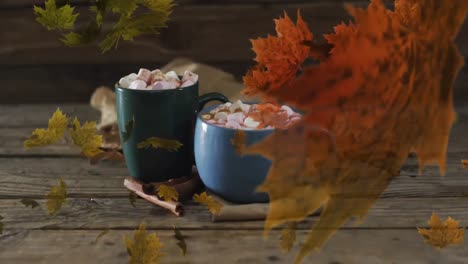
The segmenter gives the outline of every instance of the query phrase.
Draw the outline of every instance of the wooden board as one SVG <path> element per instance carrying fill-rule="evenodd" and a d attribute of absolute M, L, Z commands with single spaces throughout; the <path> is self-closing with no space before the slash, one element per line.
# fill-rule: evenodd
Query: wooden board
<path fill-rule="evenodd" d="M 414 228 L 409 230 L 342 230 L 336 234 L 322 250 L 307 257 L 303 263 L 320 264 L 374 264 L 407 263 L 417 264 L 436 263 L 464 264 L 468 262 L 467 245 L 446 248 L 442 251 L 434 249 L 426 244 Z M 112 230 L 95 244 L 93 243 L 101 230 L 66 230 L 52 231 L 30 230 L 7 231 L 4 239 L 0 240 L 0 262 L 20 264 L 27 263 L 67 264 L 97 263 L 104 264 L 127 263 L 128 257 L 123 241 L 124 236 L 132 237 L 132 231 L 122 230 Z M 182 256 L 171 231 L 157 230 L 157 235 L 164 244 L 164 252 L 166 256 L 162 259 L 162 263 L 198 263 L 202 264 L 211 263 L 247 264 L 270 263 L 292 263 L 299 248 L 298 244 L 290 254 L 283 254 L 279 249 L 279 232 L 272 232 L 268 240 L 263 240 L 261 231 L 254 231 L 224 230 L 220 231 L 200 230 L 187 230 L 182 233 L 186 236 L 187 256 Z M 298 232 L 298 241 L 303 241 L 307 231 Z"/>
<path fill-rule="evenodd" d="M 26 229 L 57 230 L 62 229 L 124 229 L 136 226 L 142 221 L 146 221 L 149 228 L 160 229 L 171 229 L 173 224 L 185 229 L 202 229 L 209 230 L 213 229 L 234 230 L 238 229 L 259 230 L 264 229 L 264 221 L 212 222 L 210 214 L 206 207 L 192 202 L 186 202 L 184 217 L 178 217 L 166 210 L 138 198 L 134 208 L 127 198 L 72 198 L 67 198 L 67 205 L 55 216 L 51 216 L 46 212 L 45 199 L 37 199 L 41 206 L 34 209 L 28 208 L 21 204 L 20 199 L 0 199 L 0 214 L 4 217 L 3 221 L 5 230 Z M 362 223 L 350 220 L 344 225 L 344 229 L 392 228 L 399 229 L 409 229 L 417 227 L 428 227 L 427 221 L 434 212 L 445 218 L 450 216 L 460 221 L 460 226 L 468 226 L 468 215 L 465 210 L 468 197 L 441 198 L 420 197 L 416 198 L 398 198 L 380 199 L 372 208 Z M 315 215 L 310 217 L 299 225 L 299 229 L 309 229 L 319 217 Z"/>
<path fill-rule="evenodd" d="M 124 178 L 128 175 L 125 165 L 105 162 L 97 166 L 91 166 L 84 158 L 71 158 L 57 156 L 48 158 L 0 158 L 0 197 L 7 198 L 22 198 L 27 197 L 42 198 L 50 190 L 51 186 L 56 185 L 60 176 L 64 179 L 68 187 L 68 192 L 71 197 L 96 198 L 103 197 L 128 197 L 128 191 L 122 187 Z M 383 197 L 458 197 L 463 196 L 463 192 L 468 190 L 468 170 L 463 170 L 458 157 L 457 162 L 448 162 L 447 167 L 447 173 L 445 177 L 441 177 L 438 168 L 433 166 L 425 168 L 423 176 L 418 176 L 418 168 L 416 160 L 409 161 L 402 169 L 400 177 L 396 177 L 383 195 Z"/>
<path fill-rule="evenodd" d="M 14 106 L 0 106 L 0 213 L 4 229 L 0 237 L 0 263 L 39 263 L 50 264 L 67 262 L 71 264 L 94 263 L 104 264 L 126 263 L 128 258 L 122 237 L 132 235 L 132 231 L 143 221 L 154 231 L 165 245 L 163 263 L 291 263 L 310 227 L 319 219 L 317 215 L 309 217 L 298 226 L 298 243 L 290 254 L 282 254 L 279 248 L 280 228 L 271 231 L 268 241 L 262 238 L 264 221 L 221 222 L 213 223 L 206 207 L 190 202 L 186 202 L 184 218 L 176 217 L 166 210 L 138 199 L 134 208 L 128 201 L 128 191 L 121 185 L 128 172 L 124 165 L 105 162 L 95 166 L 89 165 L 85 159 L 78 157 L 75 149 L 62 142 L 43 149 L 23 150 L 22 142 L 35 127 L 44 127 L 57 105 L 18 105 Z M 416 232 L 416 227 L 427 227 L 427 220 L 434 211 L 444 218 L 450 216 L 460 221 L 462 226 L 468 226 L 468 195 L 468 171 L 461 168 L 460 159 L 468 156 L 468 108 L 458 108 L 458 121 L 454 127 L 447 156 L 447 175 L 441 178 L 437 167 L 428 167 L 419 177 L 416 157 L 409 158 L 401 171 L 401 175 L 394 180 L 360 225 L 351 220 L 328 241 L 322 251 L 309 256 L 303 263 L 319 263 L 336 264 L 441 263 L 460 264 L 468 262 L 468 244 L 437 250 L 424 243 L 424 239 Z M 45 212 L 45 195 L 61 176 L 68 186 L 68 197 L 66 206 L 53 218 Z M 86 105 L 60 105 L 65 112 L 75 114 L 84 120 L 99 120 L 99 113 Z M 188 248 L 187 255 L 182 257 L 173 237 L 172 225 L 178 226 L 186 237 Z M 21 202 L 21 198 L 34 198 L 39 202 L 40 208 L 26 208 Z M 93 243 L 100 232 L 111 228 L 109 233 L 100 239 L 97 243 Z"/>

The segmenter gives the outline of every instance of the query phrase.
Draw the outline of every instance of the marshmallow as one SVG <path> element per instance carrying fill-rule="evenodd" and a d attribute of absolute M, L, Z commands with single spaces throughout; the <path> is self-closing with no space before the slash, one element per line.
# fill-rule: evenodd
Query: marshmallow
<path fill-rule="evenodd" d="M 218 126 L 235 129 L 252 130 L 263 129 L 286 128 L 293 124 L 301 119 L 301 114 L 294 112 L 289 106 L 284 106 L 281 108 L 269 109 L 265 112 L 257 109 L 256 105 L 243 104 L 240 100 L 233 103 L 226 103 L 210 111 L 207 116 L 203 115 L 204 120 L 208 121 L 212 120 L 210 123 Z"/>
<path fill-rule="evenodd" d="M 228 121 L 225 125 L 226 128 L 240 129 L 241 127 L 241 125 L 239 123 L 231 121 Z"/>
<path fill-rule="evenodd" d="M 243 103 L 239 100 L 236 101 L 236 102 L 232 104 L 229 108 L 230 112 L 232 113 L 236 112 L 237 108 L 238 109 L 242 110 L 242 107 Z"/>
<path fill-rule="evenodd" d="M 174 71 L 170 71 L 166 73 L 165 76 L 166 80 L 171 81 L 175 80 L 180 81 L 180 80 L 176 72 Z"/>
<path fill-rule="evenodd" d="M 289 116 L 291 116 L 296 113 L 289 107 L 285 105 L 284 104 L 281 108 L 281 109 L 286 111 L 288 115 Z"/>
<path fill-rule="evenodd" d="M 244 121 L 244 125 L 248 128 L 257 128 L 260 124 L 260 122 L 256 121 L 252 118 L 251 117 L 247 117 Z"/>
<path fill-rule="evenodd" d="M 153 70 L 151 73 L 151 78 L 150 83 L 153 84 L 158 81 L 166 81 L 165 75 L 158 69 L 157 70 Z"/>
<path fill-rule="evenodd" d="M 178 87 L 177 84 L 178 83 L 166 81 L 156 81 L 151 87 L 152 90 L 161 90 L 174 89 Z"/>
<path fill-rule="evenodd" d="M 182 83 L 186 83 L 185 82 L 190 80 L 191 81 L 194 83 L 196 83 L 198 80 L 198 75 L 189 71 L 185 71 L 182 78 Z"/>
<path fill-rule="evenodd" d="M 181 86 L 180 85 L 181 88 L 191 86 L 195 84 L 195 83 L 190 80 L 186 80 L 188 81 L 183 82 Z"/>
<path fill-rule="evenodd" d="M 141 90 L 145 90 L 147 86 L 146 82 L 143 81 L 138 79 L 138 80 L 133 81 L 129 86 L 128 88 L 130 89 Z"/>
<path fill-rule="evenodd" d="M 151 71 L 150 71 L 147 69 L 141 68 L 138 73 L 137 78 L 138 79 L 143 81 L 147 83 L 148 84 L 150 83 L 151 75 Z"/>
<path fill-rule="evenodd" d="M 239 124 L 241 124 L 243 123 L 245 118 L 245 114 L 242 112 L 239 112 L 235 113 L 229 114 L 227 118 L 228 122 L 235 122 Z"/>
<path fill-rule="evenodd" d="M 125 88 L 129 88 L 130 84 L 137 79 L 137 74 L 133 73 L 120 79 L 119 82 L 120 87 Z"/>
<path fill-rule="evenodd" d="M 228 114 L 225 112 L 219 112 L 215 114 L 214 119 L 217 120 L 228 120 Z"/>
<path fill-rule="evenodd" d="M 247 115 L 249 112 L 251 108 L 252 107 L 248 104 L 242 104 L 241 109 L 242 107 L 242 111 L 245 112 L 243 113 Z"/>

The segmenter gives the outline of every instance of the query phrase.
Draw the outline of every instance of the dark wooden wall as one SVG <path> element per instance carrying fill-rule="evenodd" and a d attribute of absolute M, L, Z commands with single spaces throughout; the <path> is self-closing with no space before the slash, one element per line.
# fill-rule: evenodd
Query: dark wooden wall
<path fill-rule="evenodd" d="M 261 36 L 274 32 L 273 18 L 280 16 L 284 10 L 295 16 L 296 9 L 300 8 L 311 29 L 319 39 L 323 33 L 331 32 L 333 26 L 349 18 L 343 7 L 345 2 L 364 6 L 368 1 L 311 0 L 179 0 L 171 19 L 168 29 L 163 31 L 159 37 L 138 38 L 134 43 L 121 43 L 118 49 L 101 56 L 97 47 L 67 48 L 58 41 L 58 35 L 45 29 L 35 22 L 31 4 L 40 1 L 22 0 L 0 0 L 0 103 L 34 103 L 87 102 L 92 91 L 99 85 L 111 85 L 122 75 L 135 71 L 140 67 L 156 68 L 162 66 L 174 58 L 182 56 L 219 67 L 234 74 L 239 80 L 252 62 L 253 55 L 249 39 Z M 468 70 L 466 66 L 462 71 L 456 85 L 456 103 L 463 104 L 468 98 Z M 466 23 L 457 41 L 463 54 L 468 56 L 468 23 Z M 392 1 L 386 1 L 390 6 Z"/>

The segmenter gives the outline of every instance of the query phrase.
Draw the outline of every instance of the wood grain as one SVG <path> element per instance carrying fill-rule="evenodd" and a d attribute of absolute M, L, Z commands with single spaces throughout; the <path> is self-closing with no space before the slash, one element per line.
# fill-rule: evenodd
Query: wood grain
<path fill-rule="evenodd" d="M 198 229 L 209 230 L 214 229 L 237 230 L 261 230 L 264 226 L 264 221 L 211 222 L 211 215 L 206 207 L 190 202 L 185 203 L 185 217 L 178 217 L 166 210 L 140 199 L 132 206 L 127 198 L 97 198 L 93 199 L 77 198 L 67 198 L 67 204 L 56 216 L 52 217 L 45 210 L 45 200 L 37 199 L 41 207 L 33 209 L 24 207 L 18 199 L 0 199 L 0 209 L 5 229 L 40 229 L 45 230 L 78 229 L 127 229 L 135 227 L 142 221 L 146 221 L 149 228 L 160 229 L 171 229 L 174 224 L 183 229 Z M 445 218 L 450 216 L 460 221 L 461 226 L 468 226 L 468 215 L 465 210 L 468 197 L 440 198 L 421 198 L 400 198 L 380 199 L 372 208 L 362 222 L 358 224 L 356 220 L 350 220 L 344 225 L 343 229 L 365 229 L 374 228 L 383 229 L 392 228 L 399 229 L 421 227 L 428 227 L 427 222 L 433 211 Z M 315 215 L 308 218 L 299 225 L 299 229 L 309 229 L 319 217 Z"/>
<path fill-rule="evenodd" d="M 426 244 L 414 228 L 409 230 L 341 230 L 329 241 L 322 250 L 307 257 L 303 263 L 354 264 L 374 264 L 407 263 L 417 264 L 438 263 L 463 264 L 468 262 L 468 252 L 467 244 L 447 248 L 443 250 L 437 250 Z M 26 263 L 69 264 L 95 263 L 106 264 L 125 263 L 129 260 L 123 241 L 124 236 L 132 237 L 132 231 L 120 230 L 112 230 L 95 244 L 93 243 L 101 230 L 88 231 L 83 230 L 57 231 L 24 230 L 20 231 L 8 231 L 0 241 L 0 262 L 20 264 Z M 167 255 L 162 259 L 162 263 L 198 263 L 202 264 L 211 263 L 247 264 L 270 263 L 292 263 L 300 244 L 295 246 L 290 254 L 282 254 L 279 248 L 279 232 L 272 232 L 267 240 L 262 239 L 261 231 L 250 231 L 224 230 L 219 231 L 201 230 L 187 230 L 182 233 L 186 236 L 187 250 L 187 256 L 181 256 L 180 250 L 176 245 L 176 241 L 171 230 L 159 230 L 155 232 L 164 244 L 163 252 Z M 303 241 L 307 231 L 299 231 L 298 236 L 298 241 Z"/>
<path fill-rule="evenodd" d="M 123 179 L 129 175 L 124 165 L 105 162 L 95 166 L 90 165 L 85 158 L 69 158 L 60 156 L 48 158 L 0 158 L 0 198 L 23 198 L 27 197 L 42 198 L 50 189 L 52 185 L 56 185 L 59 178 L 63 177 L 68 187 L 68 193 L 70 197 L 94 198 L 105 197 L 128 197 L 128 192 L 123 186 Z M 463 169 L 460 162 L 460 154 L 456 153 L 457 157 L 456 162 L 449 160 L 445 177 L 441 177 L 438 167 L 432 166 L 425 169 L 423 175 L 418 176 L 418 165 L 415 159 L 410 160 L 402 169 L 400 177 L 396 177 L 383 195 L 384 198 L 395 197 L 458 197 L 463 196 L 463 192 L 468 190 L 468 170 Z"/>

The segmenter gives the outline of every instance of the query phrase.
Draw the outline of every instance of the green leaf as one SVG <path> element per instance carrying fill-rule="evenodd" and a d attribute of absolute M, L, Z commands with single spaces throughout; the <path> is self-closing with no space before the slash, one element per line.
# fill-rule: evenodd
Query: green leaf
<path fill-rule="evenodd" d="M 34 208 L 39 206 L 39 203 L 36 201 L 32 199 L 25 198 L 21 200 L 21 203 L 26 206 L 26 207 L 31 206 L 32 209 L 34 209 Z"/>
<path fill-rule="evenodd" d="M 125 131 L 122 131 L 122 135 L 123 143 L 125 143 L 131 136 L 134 126 L 135 122 L 135 118 L 133 117 L 125 126 Z"/>
<path fill-rule="evenodd" d="M 155 12 L 171 13 L 172 11 L 172 9 L 175 5 L 173 1 L 174 0 L 139 0 L 138 3 L 143 5 L 151 10 Z"/>
<path fill-rule="evenodd" d="M 91 23 L 81 32 L 71 32 L 63 35 L 62 42 L 66 45 L 70 47 L 74 47 L 89 44 L 93 42 L 98 38 L 101 31 L 101 26 L 97 25 L 95 21 L 91 21 Z"/>
<path fill-rule="evenodd" d="M 128 41 L 132 41 L 136 37 L 145 34 L 159 34 L 159 30 L 166 27 L 170 12 L 151 12 L 153 13 L 139 15 L 132 17 L 128 17 L 122 16 L 117 24 L 109 34 L 105 38 L 100 44 L 101 49 L 103 53 L 109 50 L 114 47 L 117 47 L 120 40 L 121 39 Z"/>
<path fill-rule="evenodd" d="M 174 237 L 178 240 L 177 245 L 181 250 L 182 255 L 185 256 L 186 254 L 187 249 L 187 245 L 185 241 L 185 236 L 183 236 L 179 229 L 175 226 L 173 224 L 174 232 Z"/>
<path fill-rule="evenodd" d="M 140 149 L 145 149 L 151 147 L 157 149 L 164 149 L 170 152 L 174 152 L 179 150 L 183 145 L 180 141 L 174 140 L 165 139 L 156 137 L 151 137 L 137 144 L 137 148 Z"/>
<path fill-rule="evenodd" d="M 126 16 L 130 16 L 137 8 L 137 1 L 135 0 L 108 0 L 107 3 L 107 8 L 108 8 L 114 13 L 122 14 Z"/>
<path fill-rule="evenodd" d="M 55 0 L 47 0 L 45 3 L 45 9 L 38 6 L 34 6 L 34 11 L 36 15 L 36 21 L 45 26 L 48 30 L 61 29 L 72 29 L 79 14 L 74 14 L 74 8 L 69 5 L 68 4 L 58 8 L 57 7 Z"/>
<path fill-rule="evenodd" d="M 130 191 L 129 196 L 129 200 L 130 204 L 134 207 L 136 207 L 135 205 L 137 197 L 136 193 L 132 191 Z"/>

